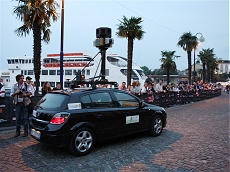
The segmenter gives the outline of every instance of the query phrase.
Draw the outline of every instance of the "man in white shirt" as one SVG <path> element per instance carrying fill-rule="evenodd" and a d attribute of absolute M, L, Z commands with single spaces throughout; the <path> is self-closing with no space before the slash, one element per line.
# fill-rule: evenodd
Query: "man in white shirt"
<path fill-rule="evenodd" d="M 157 85 L 156 86 L 156 90 L 155 88 L 156 92 L 162 92 L 163 90 L 163 86 L 162 81 L 161 79 Z"/>
<path fill-rule="evenodd" d="M 10 96 L 14 97 L 14 101 L 13 102 L 15 106 L 16 124 L 16 132 L 14 136 L 15 137 L 21 136 L 20 135 L 21 122 L 21 118 L 23 115 L 24 135 L 23 133 L 22 137 L 27 137 L 28 135 L 28 106 L 25 104 L 29 101 L 25 101 L 30 99 L 27 98 L 30 97 L 32 95 L 31 88 L 27 87 L 27 85 L 28 84 L 24 83 L 24 75 L 20 74 L 19 73 L 16 77 L 17 84 L 12 85 L 11 92 Z"/>

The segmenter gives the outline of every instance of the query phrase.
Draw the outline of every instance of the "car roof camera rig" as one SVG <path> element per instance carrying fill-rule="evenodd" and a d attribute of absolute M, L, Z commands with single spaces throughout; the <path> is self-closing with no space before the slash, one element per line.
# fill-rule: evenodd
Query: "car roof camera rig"
<path fill-rule="evenodd" d="M 112 34 L 111 28 L 105 27 L 101 27 L 96 29 L 96 39 L 93 43 L 94 46 L 98 48 L 99 48 L 100 51 L 96 54 L 94 58 L 92 58 L 90 62 L 86 65 L 85 66 L 82 70 L 78 70 L 76 73 L 76 77 L 72 80 L 72 84 L 70 84 L 70 87 L 75 88 L 79 86 L 81 84 L 85 84 L 89 85 L 89 84 L 94 88 L 96 88 L 96 85 L 99 84 L 111 84 L 115 86 L 117 86 L 117 82 L 109 82 L 105 77 L 105 66 L 106 54 L 106 50 L 111 47 L 113 43 L 114 45 L 114 41 L 111 37 L 111 32 Z M 82 80 L 82 72 L 88 65 L 100 52 L 101 56 L 101 75 L 93 78 L 89 81 Z M 100 80 L 94 81 L 95 78 L 101 78 Z"/>

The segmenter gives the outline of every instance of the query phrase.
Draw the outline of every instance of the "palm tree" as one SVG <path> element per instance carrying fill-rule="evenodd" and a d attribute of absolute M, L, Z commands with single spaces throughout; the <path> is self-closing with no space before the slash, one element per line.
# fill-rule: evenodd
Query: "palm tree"
<path fill-rule="evenodd" d="M 179 56 L 174 55 L 175 53 L 175 51 L 161 51 L 161 56 L 163 57 L 159 60 L 163 63 L 161 65 L 161 69 L 167 70 L 166 71 L 167 77 L 167 83 L 168 85 L 170 81 L 169 74 L 170 76 L 170 71 L 175 70 L 176 68 L 176 64 L 174 60 L 176 58 L 181 57 Z"/>
<path fill-rule="evenodd" d="M 186 32 L 188 33 L 185 33 L 180 37 L 178 42 L 177 45 L 183 48 L 184 51 L 187 51 L 188 59 L 188 76 L 189 82 L 191 85 L 191 53 L 193 49 L 197 47 L 198 43 L 197 37 L 192 35 L 192 33 L 190 32 Z"/>
<path fill-rule="evenodd" d="M 143 22 L 141 17 L 132 17 L 129 19 L 127 19 L 124 15 L 121 22 L 121 20 L 119 20 L 120 22 L 121 23 L 116 26 L 118 26 L 116 34 L 118 37 L 127 38 L 128 40 L 128 58 L 127 75 L 127 85 L 131 85 L 132 64 L 133 49 L 134 39 L 142 40 L 140 39 L 142 39 L 145 32 L 142 30 L 142 26 L 139 24 Z"/>
<path fill-rule="evenodd" d="M 19 1 L 18 6 L 14 8 L 14 14 L 15 12 L 17 18 L 21 20 L 23 23 L 23 25 L 14 31 L 19 36 L 27 36 L 32 29 L 33 33 L 33 53 L 34 71 L 35 77 L 36 83 L 35 81 L 36 91 L 35 93 L 37 96 L 39 89 L 41 66 L 41 50 L 42 46 L 41 41 L 43 41 L 48 44 L 50 40 L 50 36 L 51 32 L 49 28 L 51 25 L 51 18 L 53 21 L 57 21 L 58 17 L 56 10 L 59 6 L 58 3 L 53 0 L 17 0 L 15 1 Z"/>
<path fill-rule="evenodd" d="M 210 62 L 211 75 L 210 73 L 211 79 L 210 77 L 211 81 L 212 82 L 216 82 L 214 80 L 215 70 L 218 70 L 218 62 L 216 58 L 212 58 Z"/>
<path fill-rule="evenodd" d="M 206 69 L 205 67 L 207 64 L 207 78 L 208 78 L 207 80 L 210 81 L 210 66 L 215 55 L 213 52 L 214 51 L 213 47 L 212 49 L 208 48 L 209 49 L 201 49 L 203 50 L 199 52 L 198 56 L 201 60 L 203 65 L 203 81 L 206 82 Z"/>

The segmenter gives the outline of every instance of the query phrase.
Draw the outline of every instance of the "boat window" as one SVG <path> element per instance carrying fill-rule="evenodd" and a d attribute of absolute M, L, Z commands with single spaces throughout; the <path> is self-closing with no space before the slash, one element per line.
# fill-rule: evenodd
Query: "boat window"
<path fill-rule="evenodd" d="M 33 75 L 33 70 L 28 70 L 28 75 Z"/>
<path fill-rule="evenodd" d="M 21 60 L 21 63 L 24 64 L 24 60 Z"/>
<path fill-rule="evenodd" d="M 131 79 L 135 80 L 139 80 L 139 79 L 135 72 L 132 70 Z M 127 75 L 127 69 L 121 69 L 121 71 L 120 69 L 121 73 L 125 75 L 126 77 Z"/>
<path fill-rule="evenodd" d="M 136 70 L 141 77 L 144 77 L 145 75 L 142 70 Z"/>
<path fill-rule="evenodd" d="M 105 69 L 105 75 L 108 76 L 109 76 L 109 69 Z"/>
<path fill-rule="evenodd" d="M 118 57 L 107 56 L 107 58 L 108 62 L 112 64 L 113 65 L 120 67 L 126 67 L 127 66 L 127 62 L 122 59 L 121 59 Z"/>
<path fill-rule="evenodd" d="M 15 63 L 14 60 L 11 60 L 11 63 L 14 64 Z"/>
<path fill-rule="evenodd" d="M 19 60 L 17 59 L 15 59 L 15 63 L 18 64 L 19 62 Z"/>
<path fill-rule="evenodd" d="M 26 65 L 28 62 L 28 60 L 25 60 Z"/>
<path fill-rule="evenodd" d="M 24 70 L 24 75 L 27 75 L 27 70 Z"/>
<path fill-rule="evenodd" d="M 55 82 L 50 82 L 51 87 L 55 87 Z"/>
<path fill-rule="evenodd" d="M 56 70 L 49 70 L 49 75 L 56 75 Z"/>
<path fill-rule="evenodd" d="M 57 70 L 57 75 L 60 75 L 60 70 Z"/>
<path fill-rule="evenodd" d="M 48 75 L 48 70 L 42 70 L 42 75 Z"/>
<path fill-rule="evenodd" d="M 72 75 L 72 70 L 65 70 L 65 75 Z"/>
<path fill-rule="evenodd" d="M 90 75 L 90 70 L 87 69 L 86 71 L 86 75 Z"/>
<path fill-rule="evenodd" d="M 31 63 L 31 59 L 30 58 L 29 63 Z"/>

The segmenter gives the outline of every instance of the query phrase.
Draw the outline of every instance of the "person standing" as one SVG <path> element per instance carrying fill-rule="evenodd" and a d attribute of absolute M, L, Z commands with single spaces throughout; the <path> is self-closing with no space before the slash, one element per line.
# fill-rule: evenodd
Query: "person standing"
<path fill-rule="evenodd" d="M 125 92 L 127 88 L 126 87 L 126 82 L 122 82 L 121 86 L 119 86 L 119 90 L 125 90 Z"/>
<path fill-rule="evenodd" d="M 50 91 L 52 91 L 50 83 L 47 81 L 43 84 L 42 90 L 42 94 L 43 96 L 49 92 Z"/>
<path fill-rule="evenodd" d="M 155 91 L 158 92 L 162 92 L 163 91 L 163 87 L 162 80 L 160 80 L 158 84 L 157 83 Z"/>
<path fill-rule="evenodd" d="M 4 79 L 0 78 L 0 97 L 5 97 L 5 88 L 3 84 L 3 80 Z"/>
<path fill-rule="evenodd" d="M 61 90 L 61 83 L 59 82 L 57 82 L 56 87 L 53 88 L 53 90 Z"/>
<path fill-rule="evenodd" d="M 28 87 L 32 87 L 30 88 L 32 92 L 32 95 L 30 96 L 34 96 L 34 93 L 35 91 L 31 81 L 33 79 L 31 77 L 27 76 L 26 79 L 26 83 Z"/>
<path fill-rule="evenodd" d="M 14 136 L 15 137 L 16 137 L 20 136 L 21 120 L 22 115 L 23 116 L 24 134 L 21 136 L 23 137 L 27 137 L 28 135 L 28 106 L 26 106 L 27 102 L 25 102 L 31 99 L 26 99 L 26 97 L 30 97 L 32 94 L 31 88 L 26 86 L 28 85 L 25 83 L 24 82 L 24 75 L 20 74 L 19 73 L 16 77 L 17 84 L 12 85 L 10 96 L 14 97 L 13 102 L 15 106 L 16 122 L 16 132 Z"/>
<path fill-rule="evenodd" d="M 145 81 L 145 83 L 147 83 L 148 84 L 154 82 L 152 80 L 152 76 L 150 75 L 149 74 Z"/>

